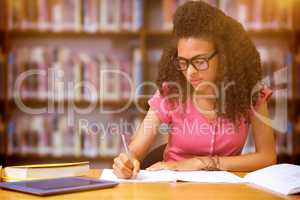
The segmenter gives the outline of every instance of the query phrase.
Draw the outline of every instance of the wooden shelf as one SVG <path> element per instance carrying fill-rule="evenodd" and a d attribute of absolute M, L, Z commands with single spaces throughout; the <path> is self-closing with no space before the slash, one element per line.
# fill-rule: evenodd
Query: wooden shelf
<path fill-rule="evenodd" d="M 276 38 L 288 38 L 293 37 L 296 31 L 284 29 L 275 30 L 271 29 L 263 29 L 261 30 L 248 30 L 248 33 L 253 37 L 262 37 L 267 38 L 265 37 Z M 172 36 L 172 32 L 170 31 L 150 31 L 146 32 L 146 35 L 150 37 L 170 37 Z"/>
<path fill-rule="evenodd" d="M 112 100 L 95 101 L 82 100 L 74 101 L 70 100 L 54 101 L 49 101 L 46 99 L 29 98 L 27 99 L 22 99 L 22 101 L 26 106 L 33 107 L 44 107 L 48 105 L 52 105 L 56 106 L 61 105 L 66 106 L 70 105 L 74 105 L 80 107 L 87 107 L 93 104 L 94 104 L 98 107 L 102 106 L 105 107 L 115 107 L 113 108 L 123 107 L 129 104 L 129 106 L 133 105 L 135 103 L 144 105 L 146 103 L 147 99 L 139 98 L 132 101 L 128 100 L 130 99 Z M 15 108 L 16 104 L 13 99 L 9 99 L 8 102 L 10 106 L 14 106 Z"/>
<path fill-rule="evenodd" d="M 74 31 L 67 31 L 57 32 L 49 31 L 29 30 L 24 31 L 18 30 L 11 30 L 13 31 L 8 31 L 8 35 L 13 38 L 35 37 L 42 38 L 46 37 L 47 38 L 49 37 L 54 38 L 61 38 L 80 37 L 84 38 L 95 37 L 100 37 L 98 38 L 105 37 L 131 37 L 136 38 L 134 37 L 139 37 L 140 33 L 138 30 L 138 32 L 130 31 L 121 31 L 117 32 L 109 31 L 104 32 L 104 31 L 91 32 L 79 31 L 78 32 Z"/>
<path fill-rule="evenodd" d="M 274 30 L 272 29 L 266 29 L 264 30 L 249 30 L 248 32 L 252 37 L 261 38 L 259 37 L 266 38 L 281 38 L 290 39 L 294 36 L 295 32 L 296 31 L 285 29 Z"/>
<path fill-rule="evenodd" d="M 11 30 L 13 31 L 8 31 L 8 35 L 14 38 L 31 37 L 53 37 L 55 38 L 60 37 L 64 38 L 73 37 L 139 37 L 141 34 L 140 30 L 136 32 L 134 31 L 117 31 L 119 32 L 107 31 L 88 32 L 82 31 L 65 31 L 57 32 L 51 31 L 29 30 Z M 258 37 L 285 38 L 289 38 L 298 32 L 292 30 L 282 29 L 277 30 L 269 29 L 263 30 L 249 30 L 248 33 L 253 37 Z M 146 31 L 146 37 L 172 37 L 172 31 L 162 31 L 156 30 L 158 31 Z M 4 32 L 3 30 L 0 32 Z"/>

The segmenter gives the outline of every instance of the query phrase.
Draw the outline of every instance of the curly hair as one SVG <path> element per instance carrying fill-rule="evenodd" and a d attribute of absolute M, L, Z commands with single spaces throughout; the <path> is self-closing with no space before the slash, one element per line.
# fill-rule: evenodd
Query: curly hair
<path fill-rule="evenodd" d="M 190 1 L 178 7 L 174 15 L 173 22 L 173 36 L 176 42 L 181 38 L 195 37 L 208 39 L 213 42 L 218 52 L 219 60 L 217 71 L 217 78 L 216 83 L 220 91 L 221 83 L 226 84 L 232 82 L 236 83 L 230 87 L 230 89 L 225 91 L 226 99 L 224 113 L 218 109 L 217 115 L 228 119 L 233 122 L 240 119 L 247 114 L 250 109 L 251 102 L 255 104 L 258 95 L 253 95 L 251 100 L 251 93 L 256 84 L 260 82 L 262 74 L 260 58 L 259 54 L 255 46 L 250 37 L 241 24 L 232 18 L 224 14 L 221 10 L 210 5 L 202 1 Z M 164 49 L 158 65 L 159 69 L 159 74 L 157 83 L 160 93 L 164 95 L 163 90 L 163 82 L 174 82 L 179 84 L 182 89 L 191 87 L 182 73 L 176 69 L 173 58 L 177 56 L 177 48 L 172 46 Z M 179 88 L 171 84 L 168 87 L 168 94 L 179 94 Z M 182 98 L 183 101 L 187 99 L 187 91 L 183 89 Z M 219 97 L 217 100 L 217 107 L 221 108 L 221 101 Z"/>

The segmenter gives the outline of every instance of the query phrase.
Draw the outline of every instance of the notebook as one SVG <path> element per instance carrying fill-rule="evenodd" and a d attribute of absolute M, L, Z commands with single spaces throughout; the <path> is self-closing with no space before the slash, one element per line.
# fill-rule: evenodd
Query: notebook
<path fill-rule="evenodd" d="M 286 195 L 300 193 L 300 166 L 296 165 L 288 164 L 279 164 L 271 166 L 251 172 L 245 175 L 244 178 L 241 178 L 232 173 L 225 171 L 192 171 L 182 172 L 165 170 L 155 171 L 151 171 L 141 170 L 136 179 L 120 179 L 116 177 L 111 169 L 104 169 L 100 178 L 104 180 L 109 180 L 119 182 L 135 182 L 139 183 L 148 182 L 162 182 L 183 181 L 203 183 L 246 183 L 250 185 L 253 185 L 270 190 L 280 194 Z"/>
<path fill-rule="evenodd" d="M 135 179 L 121 179 L 116 177 L 111 169 L 104 169 L 101 175 L 100 179 L 104 180 L 108 180 L 120 182 L 135 182 L 139 183 L 146 182 L 165 182 L 182 181 L 195 182 L 218 183 L 240 183 L 244 182 L 243 179 L 237 176 L 232 173 L 224 171 L 187 171 L 183 172 L 166 170 L 154 171 L 141 170 L 138 175 Z"/>

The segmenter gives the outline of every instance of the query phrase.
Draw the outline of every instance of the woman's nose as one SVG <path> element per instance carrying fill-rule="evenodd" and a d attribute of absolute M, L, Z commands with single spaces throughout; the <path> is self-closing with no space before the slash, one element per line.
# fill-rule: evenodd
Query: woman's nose
<path fill-rule="evenodd" d="M 187 75 L 192 75 L 198 72 L 197 68 L 196 70 L 195 67 L 190 63 L 188 67 L 187 68 Z"/>

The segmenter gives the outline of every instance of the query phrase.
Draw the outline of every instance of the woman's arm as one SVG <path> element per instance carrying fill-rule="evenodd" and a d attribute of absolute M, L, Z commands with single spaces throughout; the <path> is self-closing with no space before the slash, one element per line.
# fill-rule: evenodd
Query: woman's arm
<path fill-rule="evenodd" d="M 133 137 L 132 141 L 129 146 L 130 151 L 138 160 L 142 160 L 146 154 L 150 147 L 152 143 L 153 143 L 158 132 L 158 127 L 160 126 L 161 122 L 161 121 L 155 111 L 150 108 L 147 113 L 146 116 L 136 132 Z"/>
<path fill-rule="evenodd" d="M 115 175 L 121 178 L 129 178 L 137 175 L 140 169 L 140 160 L 144 157 L 148 150 L 150 146 L 153 142 L 158 132 L 158 128 L 161 123 L 161 121 L 155 111 L 150 108 L 147 113 L 143 121 L 135 133 L 132 141 L 129 146 L 129 150 L 132 156 L 131 162 L 129 158 L 125 153 L 121 153 L 119 156 L 114 159 L 113 168 Z"/>
<path fill-rule="evenodd" d="M 238 156 L 227 156 L 219 157 L 218 167 L 220 170 L 235 171 L 251 171 L 271 165 L 276 163 L 276 154 L 274 137 L 272 129 L 268 124 L 271 123 L 266 123 L 261 120 L 256 116 L 252 114 L 251 121 L 252 127 L 256 150 L 256 152 Z M 205 168 L 212 160 L 208 157 L 195 157 L 193 158 L 175 162 L 160 162 L 153 165 L 148 169 L 152 170 L 166 169 L 177 170 L 200 170 Z M 259 115 L 263 116 L 269 119 L 269 114 L 267 108 L 267 104 L 265 101 L 256 111 Z"/>
<path fill-rule="evenodd" d="M 275 141 L 273 132 L 272 128 L 267 124 L 270 124 L 270 119 L 268 122 L 264 122 L 255 115 L 251 115 L 251 120 L 253 135 L 254 139 L 256 152 L 244 155 L 239 156 L 225 157 L 220 158 L 220 167 L 225 170 L 232 171 L 251 171 L 271 165 L 276 164 L 277 160 L 275 145 Z M 256 110 L 259 115 L 269 119 L 269 114 L 266 101 Z"/>

